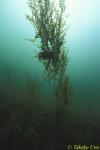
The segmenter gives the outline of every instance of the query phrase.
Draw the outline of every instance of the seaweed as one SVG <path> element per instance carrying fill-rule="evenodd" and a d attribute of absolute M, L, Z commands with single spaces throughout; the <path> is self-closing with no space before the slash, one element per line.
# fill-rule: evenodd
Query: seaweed
<path fill-rule="evenodd" d="M 66 27 L 66 23 L 64 17 L 65 19 L 65 12 L 64 14 L 65 9 L 64 0 L 63 1 L 59 0 L 58 3 L 58 7 L 56 7 L 54 0 L 53 1 L 47 0 L 29 0 L 29 2 L 28 4 L 31 11 L 31 15 L 26 15 L 27 19 L 31 22 L 34 27 L 35 33 L 36 33 L 34 37 L 35 39 L 40 38 L 41 40 L 41 49 L 38 55 L 39 59 L 49 59 L 50 61 L 55 59 L 58 60 L 59 60 L 59 55 L 63 49 L 64 41 L 65 41 L 64 39 L 66 31 L 65 29 Z"/>
<path fill-rule="evenodd" d="M 65 11 L 65 7 L 64 0 L 58 0 L 58 7 L 56 7 L 55 3 L 57 3 L 53 0 L 51 1 L 49 0 L 29 0 L 28 4 L 31 11 L 31 16 L 27 15 L 27 19 L 31 22 L 34 27 L 36 33 L 34 37 L 36 39 L 40 38 L 40 50 L 38 54 L 38 60 L 41 61 L 44 67 L 44 72 L 45 78 L 49 81 L 53 80 L 54 82 L 55 101 L 55 105 L 56 109 L 52 112 L 55 117 L 54 121 L 50 122 L 53 124 L 54 128 L 54 133 L 55 141 L 54 146 L 57 150 L 60 146 L 64 148 L 63 145 L 56 146 L 59 140 L 63 134 L 61 122 L 65 123 L 66 125 L 66 119 L 65 119 L 68 113 L 67 112 L 67 106 L 68 108 L 71 92 L 71 87 L 69 81 L 67 76 L 66 78 L 66 71 L 68 64 L 69 59 L 68 58 L 68 49 L 64 47 L 66 31 Z"/>

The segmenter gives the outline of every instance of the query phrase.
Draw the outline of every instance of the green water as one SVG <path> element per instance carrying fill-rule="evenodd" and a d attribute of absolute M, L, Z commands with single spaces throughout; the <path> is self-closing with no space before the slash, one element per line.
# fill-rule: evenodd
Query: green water
<path fill-rule="evenodd" d="M 27 6 L 26 1 L 22 0 L 23 1 L 17 0 L 1 0 L 0 3 L 0 85 L 1 85 L 0 89 L 4 89 L 4 85 L 6 95 L 9 88 L 10 90 L 10 94 L 12 93 L 11 103 L 14 103 L 14 98 L 16 103 L 18 93 L 23 100 L 26 94 L 25 91 L 27 88 L 27 80 L 26 75 L 29 75 L 32 79 L 36 81 L 35 86 L 38 90 L 38 99 L 42 106 L 47 106 L 48 109 L 54 109 L 55 107 L 54 85 L 53 81 L 49 82 L 44 79 L 44 68 L 42 63 L 35 57 L 37 53 L 34 51 L 40 51 L 37 47 L 38 42 L 34 44 L 25 39 L 30 38 L 34 35 L 34 31 L 31 25 L 26 18 L 25 14 L 30 13 L 30 11 Z M 70 99 L 70 104 L 69 109 L 72 116 L 76 113 L 77 115 L 89 118 L 90 120 L 96 118 L 98 121 L 100 114 L 99 106 L 100 94 L 100 58 L 99 60 L 100 52 L 100 41 L 99 43 L 100 35 L 100 25 L 99 10 L 100 8 L 98 0 L 91 2 L 88 0 L 88 6 L 78 7 L 77 5 L 76 14 L 75 12 L 68 9 L 70 15 L 68 19 L 69 29 L 66 38 L 66 46 L 69 50 L 69 64 L 66 73 L 68 76 L 71 84 L 72 92 Z M 80 136 L 77 132 L 77 136 Z M 8 95 L 8 100 L 10 97 Z"/>
<path fill-rule="evenodd" d="M 82 13 L 83 10 L 77 6 L 79 10 L 74 14 L 75 13 L 69 11 L 70 15 L 68 20 L 69 28 L 69 29 L 66 40 L 67 44 L 66 44 L 69 49 L 69 55 L 70 59 L 69 66 L 69 77 L 71 81 L 73 88 L 73 92 L 75 97 L 75 101 L 73 98 L 73 103 L 77 105 L 78 102 L 79 106 L 84 105 L 82 104 L 87 105 L 87 101 L 89 100 L 93 106 L 97 109 L 100 97 L 99 91 L 100 87 L 100 80 L 99 75 L 100 77 L 99 57 L 100 51 L 99 53 L 100 43 L 99 45 L 100 32 L 99 28 L 100 22 L 99 18 L 96 18 L 96 15 L 99 11 L 99 5 L 96 9 L 96 1 L 95 4 L 92 1 L 91 7 L 87 12 L 87 16 L 86 13 Z M 38 48 L 30 42 L 24 39 L 31 38 L 34 34 L 33 28 L 32 27 L 28 21 L 25 16 L 29 11 L 29 10 L 25 1 L 20 2 L 20 1 L 13 0 L 15 1 L 9 0 L 5 1 L 1 1 L 0 4 L 1 9 L 0 10 L 0 34 L 1 32 L 0 41 L 0 73 L 1 78 L 4 77 L 3 72 L 7 69 L 5 68 L 10 68 L 12 71 L 16 80 L 17 84 L 21 85 L 23 82 L 24 77 L 26 72 L 33 75 L 33 76 L 39 78 L 37 79 L 41 79 L 43 75 L 43 69 L 42 64 L 37 61 L 38 60 L 34 58 L 34 50 L 37 50 Z M 78 14 L 78 11 L 81 11 L 80 14 Z M 88 9 L 88 5 L 87 8 L 85 9 Z M 81 19 L 81 22 L 77 22 L 80 21 Z M 92 16 L 93 13 L 93 18 Z"/>

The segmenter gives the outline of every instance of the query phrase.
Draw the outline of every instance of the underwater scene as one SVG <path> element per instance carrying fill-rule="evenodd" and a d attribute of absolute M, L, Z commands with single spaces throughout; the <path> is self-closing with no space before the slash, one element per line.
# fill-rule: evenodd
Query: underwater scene
<path fill-rule="evenodd" d="M 99 18 L 100 10 L 100 0 L 1 0 L 0 3 L 0 150 L 68 150 L 100 150 L 100 73 L 100 16 Z"/>

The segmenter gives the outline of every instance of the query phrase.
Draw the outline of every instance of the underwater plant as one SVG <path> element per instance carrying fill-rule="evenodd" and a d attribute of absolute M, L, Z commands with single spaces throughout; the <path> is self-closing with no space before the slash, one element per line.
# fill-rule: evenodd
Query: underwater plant
<path fill-rule="evenodd" d="M 69 60 L 67 56 L 67 52 L 64 51 L 64 50 L 60 53 L 59 57 L 59 61 L 55 62 L 56 63 L 52 62 L 50 64 L 49 60 L 42 60 L 42 61 L 44 68 L 44 76 L 46 80 L 50 81 L 50 80 L 54 81 L 54 87 L 55 85 L 58 81 L 58 80 L 62 80 L 64 76 L 67 69 L 68 63 Z"/>
<path fill-rule="evenodd" d="M 28 20 L 32 23 L 33 27 L 34 27 L 35 33 L 34 39 L 29 39 L 32 41 L 37 40 L 35 39 L 40 39 L 40 49 L 41 47 L 39 54 L 38 53 L 38 58 L 41 60 L 46 60 L 47 65 L 47 69 L 51 63 L 53 65 L 55 66 L 60 61 L 59 59 L 61 54 L 64 49 L 64 39 L 66 31 L 65 11 L 65 5 L 64 0 L 60 0 L 56 1 L 52 0 L 29 0 L 28 5 L 31 11 L 31 15 L 28 15 L 26 16 Z"/>
<path fill-rule="evenodd" d="M 68 96 L 69 92 L 69 83 L 67 82 L 68 80 L 65 76 L 66 69 L 68 64 L 68 49 L 64 47 L 65 41 L 66 29 L 66 15 L 65 10 L 66 12 L 65 5 L 65 1 L 63 0 L 53 1 L 55 0 L 29 0 L 28 3 L 28 5 L 31 11 L 31 15 L 28 15 L 26 16 L 33 26 L 34 31 L 35 29 L 35 34 L 33 39 L 29 39 L 33 42 L 39 39 L 40 43 L 40 50 L 38 54 L 38 59 L 42 62 L 44 67 L 45 77 L 48 80 L 53 80 L 56 93 L 56 99 L 58 99 L 56 105 L 58 108 L 58 101 L 61 97 L 62 100 L 63 98 L 62 102 L 60 102 L 59 106 L 67 104 L 67 102 L 69 98 Z M 59 94 L 60 92 L 61 96 L 60 98 L 58 92 Z"/>
<path fill-rule="evenodd" d="M 65 76 L 65 78 L 61 81 L 63 82 L 59 82 L 57 87 L 56 88 L 55 92 L 57 104 L 58 109 L 60 109 L 64 110 L 64 106 L 65 108 L 67 104 L 68 107 L 70 97 L 71 95 L 71 85 L 67 76 Z"/>
<path fill-rule="evenodd" d="M 42 136 L 50 138 L 48 141 L 53 148 L 51 149 L 56 149 L 58 150 L 60 146 L 64 146 L 64 144 L 59 144 L 57 143 L 62 136 L 64 136 L 64 132 L 62 131 L 63 127 L 66 123 L 67 108 L 68 108 L 71 92 L 71 88 L 68 77 L 66 75 L 66 71 L 69 59 L 68 58 L 68 49 L 64 47 L 65 41 L 66 29 L 65 5 L 64 0 L 57 0 L 59 1 L 51 0 L 28 0 L 28 5 L 31 11 L 31 15 L 26 16 L 33 26 L 33 28 L 35 32 L 34 38 L 30 39 L 29 40 L 33 42 L 36 41 L 40 42 L 40 49 L 38 55 L 37 53 L 38 60 L 42 63 L 44 67 L 44 71 L 45 79 L 49 80 L 49 81 L 53 80 L 54 82 L 54 90 L 55 96 L 54 94 L 55 102 L 55 110 L 50 110 L 50 112 L 44 110 L 44 118 L 46 117 L 50 119 L 47 121 L 48 119 L 44 120 L 41 121 L 41 125 L 43 122 L 42 131 L 43 129 L 43 134 Z M 32 83 L 28 77 L 29 91 L 29 96 L 31 93 L 31 89 L 33 94 L 34 93 L 34 89 L 32 85 L 29 83 Z M 51 136 L 55 137 L 54 141 L 53 143 Z M 51 127 L 47 129 L 47 133 L 46 132 L 46 126 Z M 51 117 L 53 113 L 53 117 L 50 118 L 50 115 Z M 49 147 L 48 145 L 46 149 L 50 148 Z M 44 127 L 45 125 L 45 129 L 44 131 Z M 49 133 L 48 131 L 52 131 Z M 62 148 L 60 149 L 64 149 L 64 147 Z"/>

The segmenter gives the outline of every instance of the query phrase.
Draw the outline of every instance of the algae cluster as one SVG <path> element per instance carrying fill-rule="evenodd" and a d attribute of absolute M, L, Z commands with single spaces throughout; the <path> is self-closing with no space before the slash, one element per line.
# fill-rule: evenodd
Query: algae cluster
<path fill-rule="evenodd" d="M 60 59 L 61 56 L 63 52 L 65 52 L 64 46 L 66 30 L 65 7 L 64 0 L 57 0 L 59 1 L 49 0 L 29 0 L 29 2 L 28 4 L 31 11 L 31 15 L 27 15 L 27 19 L 31 22 L 35 31 L 35 35 L 34 38 L 37 39 L 39 38 L 41 42 L 40 43 L 40 51 L 38 55 L 39 59 L 43 61 L 44 60 L 45 60 L 47 64 L 46 68 L 48 68 L 50 64 L 54 67 L 58 66 L 61 60 Z M 33 40 L 31 39 L 31 41 L 35 41 Z"/>

